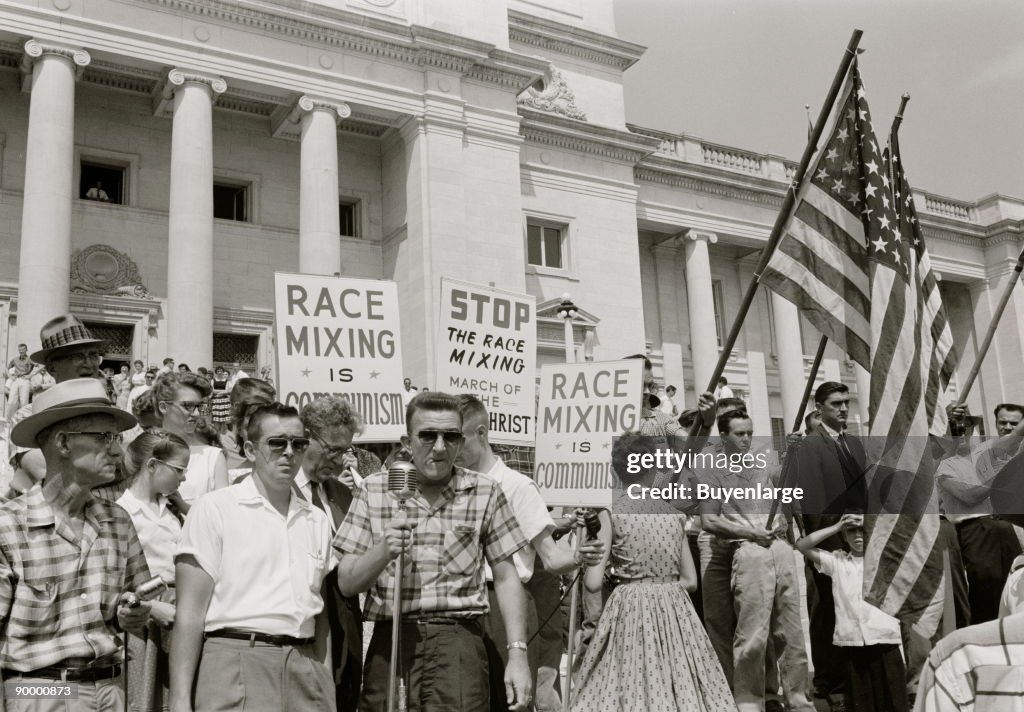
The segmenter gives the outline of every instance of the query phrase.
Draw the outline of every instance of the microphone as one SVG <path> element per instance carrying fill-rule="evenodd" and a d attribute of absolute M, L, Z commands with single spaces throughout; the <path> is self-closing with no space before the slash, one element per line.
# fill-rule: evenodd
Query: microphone
<path fill-rule="evenodd" d="M 155 576 L 141 585 L 133 592 L 125 592 L 121 597 L 120 603 L 129 608 L 137 608 L 142 602 L 152 600 L 161 595 L 168 587 L 161 577 Z"/>
<path fill-rule="evenodd" d="M 395 562 L 395 582 L 392 601 L 392 634 L 387 705 L 387 712 L 406 712 L 406 683 L 401 671 L 401 661 L 399 656 L 402 607 L 402 577 L 404 562 L 404 551 L 400 551 Z M 399 511 L 405 516 L 406 502 L 418 492 L 417 470 L 408 452 L 400 451 L 395 457 L 387 472 L 387 491 L 396 497 Z"/>
<path fill-rule="evenodd" d="M 401 508 L 405 508 L 405 502 L 416 494 L 418 490 L 417 470 L 413 462 L 408 459 L 408 455 L 400 452 L 395 458 L 388 470 L 388 478 L 387 487 L 389 492 L 395 495 Z"/>

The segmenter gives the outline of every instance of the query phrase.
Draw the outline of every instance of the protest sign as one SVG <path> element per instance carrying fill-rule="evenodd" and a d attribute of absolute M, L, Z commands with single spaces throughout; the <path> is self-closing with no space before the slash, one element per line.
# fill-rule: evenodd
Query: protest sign
<path fill-rule="evenodd" d="M 553 506 L 576 506 L 609 507 L 612 503 L 612 488 L 615 477 L 611 467 L 613 437 L 639 429 L 643 376 L 643 360 L 632 359 L 622 361 L 542 365 L 536 446 L 535 480 L 546 503 Z"/>
<path fill-rule="evenodd" d="M 403 381 L 397 288 L 395 282 L 275 272 L 275 315 L 279 397 L 281 401 L 300 410 L 314 400 L 327 395 L 339 395 L 347 398 L 366 423 L 365 431 L 355 439 L 361 442 L 397 441 L 405 431 L 405 408 L 402 396 Z"/>
<path fill-rule="evenodd" d="M 481 398 L 489 413 L 489 441 L 496 444 L 534 445 L 536 345 L 536 316 L 535 299 L 531 296 L 442 278 L 440 323 L 438 333 L 440 352 L 436 361 L 435 382 L 437 389 L 453 393 L 469 393 Z"/>

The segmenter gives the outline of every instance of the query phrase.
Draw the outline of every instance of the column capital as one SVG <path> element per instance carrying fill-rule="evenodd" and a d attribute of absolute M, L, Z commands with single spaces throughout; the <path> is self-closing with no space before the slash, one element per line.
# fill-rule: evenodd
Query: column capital
<path fill-rule="evenodd" d="M 64 58 L 74 66 L 76 71 L 76 78 L 80 78 L 83 71 L 91 63 L 91 56 L 87 51 L 79 47 L 43 39 L 32 38 L 25 43 L 20 68 L 22 75 L 22 92 L 30 92 L 32 69 L 36 60 L 46 55 Z"/>
<path fill-rule="evenodd" d="M 709 231 L 691 229 L 686 232 L 686 238 L 695 242 L 703 240 L 709 244 L 716 244 L 718 240 L 717 234 Z"/>
<path fill-rule="evenodd" d="M 226 80 L 221 77 L 188 69 L 174 68 L 168 72 L 167 79 L 159 86 L 154 96 L 154 114 L 158 116 L 171 116 L 173 112 L 173 101 L 176 90 L 188 84 L 199 85 L 205 87 L 213 101 L 227 90 L 228 86 Z"/>
<path fill-rule="evenodd" d="M 287 138 L 296 139 L 300 136 L 303 117 L 319 111 L 329 114 L 337 125 L 342 120 L 351 116 L 352 110 L 346 103 L 314 95 L 303 94 L 290 106 L 278 107 L 271 118 L 271 130 L 274 138 Z"/>

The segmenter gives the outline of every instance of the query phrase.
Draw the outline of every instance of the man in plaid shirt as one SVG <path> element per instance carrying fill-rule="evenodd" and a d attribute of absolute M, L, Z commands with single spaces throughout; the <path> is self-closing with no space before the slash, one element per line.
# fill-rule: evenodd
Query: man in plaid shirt
<path fill-rule="evenodd" d="M 485 559 L 492 567 L 495 591 L 510 643 L 505 678 L 507 700 L 512 710 L 529 709 L 532 685 L 526 653 L 526 611 L 524 590 L 510 556 L 527 543 L 498 484 L 485 475 L 453 466 L 464 439 L 458 401 L 449 395 L 432 391 L 416 395 L 407 407 L 407 433 L 402 439 L 418 471 L 418 493 L 407 501 L 407 512 L 402 512 L 388 491 L 386 472 L 366 479 L 335 539 L 334 546 L 340 555 L 338 585 L 345 596 L 369 590 L 364 617 L 376 621 L 365 664 L 361 712 L 384 710 L 387 695 L 393 594 L 396 583 L 394 560 L 403 549 L 408 554 L 402 576 L 402 636 L 400 676 L 408 685 L 408 696 L 420 712 L 456 709 L 466 712 L 486 712 L 489 708 L 488 673 L 480 619 L 489 611 L 483 564 Z"/>
<path fill-rule="evenodd" d="M 91 490 L 114 479 L 116 463 L 121 456 L 120 433 L 136 425 L 135 417 L 110 405 L 101 382 L 93 378 L 79 378 L 60 383 L 35 398 L 34 413 L 12 429 L 12 441 L 20 447 L 40 447 L 46 460 L 46 478 L 21 496 L 0 506 L 0 667 L 3 679 L 17 685 L 56 686 L 69 682 L 78 683 L 78 698 L 65 700 L 19 699 L 18 710 L 66 709 L 71 711 L 110 712 L 122 710 L 120 630 L 141 631 L 150 614 L 146 602 L 132 610 L 119 604 L 123 593 L 135 590 L 149 579 L 149 572 L 137 534 L 127 513 L 115 504 L 93 498 Z"/>

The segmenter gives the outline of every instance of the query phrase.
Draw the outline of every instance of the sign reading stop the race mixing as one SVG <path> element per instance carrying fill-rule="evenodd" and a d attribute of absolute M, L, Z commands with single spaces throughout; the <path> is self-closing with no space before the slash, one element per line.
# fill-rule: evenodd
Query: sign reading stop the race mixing
<path fill-rule="evenodd" d="M 536 345 L 536 310 L 534 297 L 443 278 L 441 283 L 442 303 L 438 335 L 440 351 L 436 360 L 435 384 L 439 390 L 455 393 L 470 393 L 480 398 L 489 412 L 489 442 L 500 444 L 534 445 Z"/>
<path fill-rule="evenodd" d="M 300 410 L 312 401 L 327 395 L 344 396 L 364 419 L 366 426 L 358 441 L 396 441 L 406 431 L 397 288 L 394 282 L 301 274 L 275 273 L 275 314 L 279 399 Z"/>
<path fill-rule="evenodd" d="M 608 507 L 612 504 L 612 489 L 615 478 L 611 465 L 613 437 L 639 429 L 643 374 L 643 360 L 632 359 L 621 361 L 542 365 L 537 431 L 535 480 L 546 503 L 553 506 L 575 506 Z"/>

